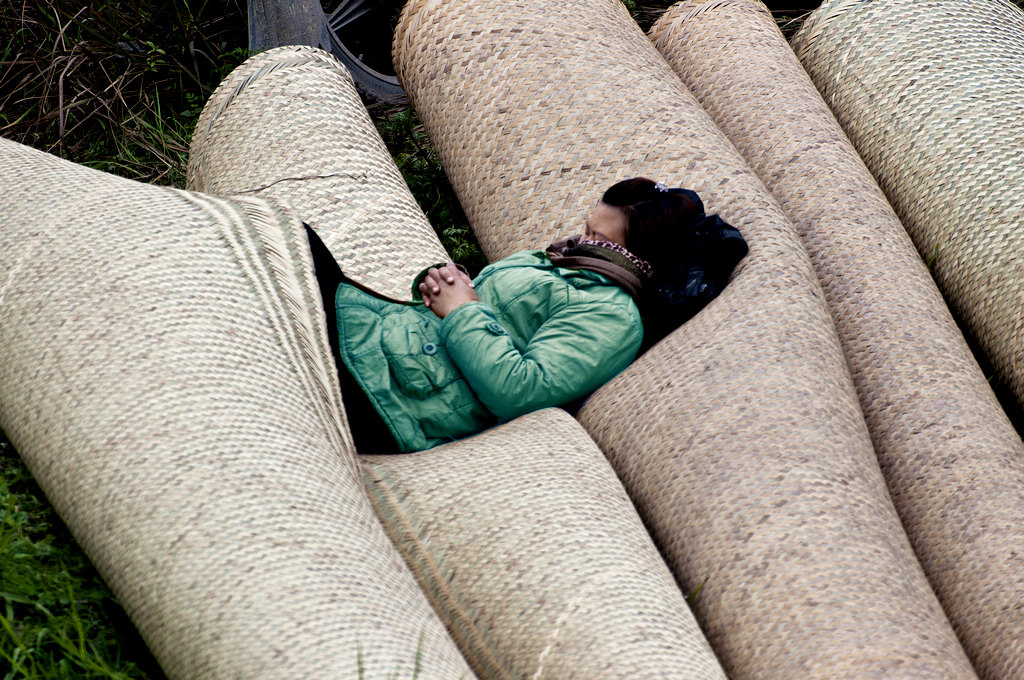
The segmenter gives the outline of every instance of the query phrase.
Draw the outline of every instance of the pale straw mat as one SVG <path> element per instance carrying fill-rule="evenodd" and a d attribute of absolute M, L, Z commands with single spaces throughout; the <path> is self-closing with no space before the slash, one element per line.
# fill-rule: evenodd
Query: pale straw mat
<path fill-rule="evenodd" d="M 400 300 L 411 300 L 411 282 L 422 269 L 450 259 L 417 204 L 360 99 L 347 70 L 330 54 L 312 47 L 290 46 L 273 49 L 250 58 L 223 81 L 202 110 L 191 145 L 188 179 L 189 188 L 219 195 L 250 194 L 287 201 L 301 219 L 315 229 L 348 277 L 385 296 Z"/>
<path fill-rule="evenodd" d="M 574 679 L 578 680 L 709 678 L 726 677 L 610 465 L 580 426 L 565 411 L 550 409 L 522 417 L 474 437 L 411 456 L 362 456 L 361 460 L 371 501 L 431 600 L 481 678 Z"/>
<path fill-rule="evenodd" d="M 708 207 L 744 232 L 752 250 L 721 297 L 596 394 L 584 406 L 578 418 L 610 460 L 686 593 L 706 582 L 694 603 L 695 613 L 728 675 L 735 678 L 973 677 L 972 670 L 914 556 L 890 501 L 820 285 L 797 233 L 780 208 L 616 0 L 546 3 L 539 0 L 437 2 L 414 0 L 406 6 L 395 37 L 395 69 L 419 113 L 487 255 L 496 258 L 582 230 L 584 218 L 604 189 L 618 179 L 641 175 L 698 191 Z"/>
<path fill-rule="evenodd" d="M 1024 602 L 1024 561 L 1012 559 L 1013 550 L 1024 542 L 1024 446 L 999 404 L 905 230 L 760 0 L 721 2 L 686 0 L 675 5 L 653 26 L 650 38 L 778 199 L 799 230 L 823 286 L 891 494 L 922 565 L 975 665 L 998 678 L 1024 674 L 1024 655 L 1010 651 L 1024 636 L 1024 611 L 1014 605 Z"/>
<path fill-rule="evenodd" d="M 422 454 L 365 458 L 375 507 L 475 671 L 486 678 L 628 678 L 637 676 L 668 678 L 724 677 L 668 570 L 606 461 L 578 424 L 561 411 L 552 410 Z M 249 140 L 252 111 L 275 110 L 282 115 L 260 119 L 261 133 L 271 147 L 252 155 L 288 158 L 290 164 L 311 169 L 328 160 L 338 173 L 330 187 L 335 194 L 348 194 L 355 183 L 367 211 L 389 205 L 388 183 L 352 180 L 367 164 L 368 153 L 355 154 L 338 143 L 337 134 L 316 124 L 327 114 L 315 103 L 303 108 L 280 96 L 282 78 L 291 93 L 314 92 L 328 102 L 345 102 L 348 113 L 362 107 L 346 79 L 335 73 L 333 63 L 317 59 L 314 67 L 293 67 L 294 52 L 290 47 L 254 58 L 229 77 L 228 83 L 243 82 L 244 74 L 260 74 L 219 113 L 223 95 L 215 94 L 204 113 L 204 120 L 216 120 L 216 148 L 242 148 Z M 401 257 L 431 263 L 439 258 L 415 251 L 415 242 L 406 242 L 396 262 L 373 264 L 359 244 L 339 241 L 336 251 L 341 261 L 377 271 L 385 280 L 409 265 Z M 407 211 L 416 218 L 354 225 L 384 242 L 400 240 L 428 222 L 414 204 Z M 243 166 L 207 164 L 202 171 L 207 185 L 223 186 L 220 172 L 234 178 L 254 161 L 238 157 Z M 304 184 L 281 182 L 276 196 L 302 206 Z M 205 157 L 214 153 L 212 136 L 192 148 Z M 383 150 L 370 159 L 377 165 L 392 163 Z M 377 131 L 359 129 L 368 149 Z M 311 59 L 316 53 L 304 48 L 295 52 Z M 300 139 L 290 133 L 298 128 L 306 132 Z M 332 129 L 354 126 L 340 121 Z M 328 209 L 324 221 L 334 220 Z"/>
<path fill-rule="evenodd" d="M 1024 191 L 1024 58 L 1024 11 L 1004 0 L 881 0 L 862 2 L 829 0 L 813 13 L 793 39 L 793 48 L 897 211 L 948 301 L 993 364 L 998 374 L 1024 405 Z"/>
<path fill-rule="evenodd" d="M 364 493 L 343 415 L 320 302 L 304 233 L 295 217 L 262 200 L 229 201 L 118 178 L 0 139 L 0 329 L 0 424 L 55 508 L 124 607 L 170 678 L 373 678 L 412 677 L 446 680 L 473 675 L 377 520 Z"/>

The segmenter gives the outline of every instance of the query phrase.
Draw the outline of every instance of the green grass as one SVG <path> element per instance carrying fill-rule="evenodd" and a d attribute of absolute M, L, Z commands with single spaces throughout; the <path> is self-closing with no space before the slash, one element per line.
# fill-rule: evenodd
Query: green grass
<path fill-rule="evenodd" d="M 7 668 L 3 680 L 18 678 L 162 678 L 162 674 L 124 613 L 52 508 L 5 436 L 0 432 L 0 669 Z"/>
<path fill-rule="evenodd" d="M 0 135 L 100 169 L 148 182 L 179 185 L 183 182 L 187 147 L 196 115 L 217 81 L 246 58 L 245 0 L 230 0 L 226 3 L 203 3 L 173 0 L 157 3 L 129 0 L 88 4 L 73 0 L 9 0 L 0 6 L 0 35 L 6 36 L 0 68 Z"/>

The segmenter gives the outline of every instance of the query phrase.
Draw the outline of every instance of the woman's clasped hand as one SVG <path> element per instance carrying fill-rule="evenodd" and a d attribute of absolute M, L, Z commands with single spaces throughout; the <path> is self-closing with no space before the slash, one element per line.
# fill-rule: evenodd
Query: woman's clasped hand
<path fill-rule="evenodd" d="M 443 319 L 454 309 L 463 304 L 480 300 L 474 289 L 474 283 L 466 273 L 460 269 L 453 262 L 449 262 L 443 266 L 430 268 L 418 286 L 419 291 L 425 306 L 430 309 L 439 317 Z"/>

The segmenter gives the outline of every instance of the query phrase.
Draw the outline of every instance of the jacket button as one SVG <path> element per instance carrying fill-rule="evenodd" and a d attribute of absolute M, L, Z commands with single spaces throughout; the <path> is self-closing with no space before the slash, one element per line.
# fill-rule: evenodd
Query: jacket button
<path fill-rule="evenodd" d="M 501 325 L 496 322 L 492 322 L 488 324 L 487 329 L 493 333 L 499 335 L 504 334 L 504 330 Z"/>
<path fill-rule="evenodd" d="M 438 350 L 436 343 L 428 342 L 423 345 L 423 351 L 425 355 L 431 356 L 436 354 Z"/>

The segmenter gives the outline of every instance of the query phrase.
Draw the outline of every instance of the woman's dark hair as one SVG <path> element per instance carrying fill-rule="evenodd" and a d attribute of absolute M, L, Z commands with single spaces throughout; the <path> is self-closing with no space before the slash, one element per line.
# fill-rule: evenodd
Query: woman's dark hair
<path fill-rule="evenodd" d="M 666 264 L 665 258 L 672 255 L 681 244 L 680 239 L 684 230 L 696 221 L 704 218 L 704 207 L 696 192 L 683 189 L 665 187 L 648 178 L 639 177 L 621 181 L 613 185 L 605 191 L 601 199 L 603 203 L 621 209 L 627 218 L 627 241 L 626 248 L 639 257 L 650 262 L 656 271 Z"/>
<path fill-rule="evenodd" d="M 627 219 L 626 248 L 652 265 L 654 277 L 646 287 L 641 307 L 645 331 L 643 352 L 699 311 L 724 288 L 734 267 L 747 254 L 747 245 L 739 231 L 715 215 L 706 216 L 702 202 L 696 193 L 687 189 L 671 188 L 642 177 L 620 181 L 605 191 L 601 202 L 623 210 Z"/>

